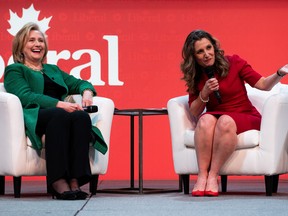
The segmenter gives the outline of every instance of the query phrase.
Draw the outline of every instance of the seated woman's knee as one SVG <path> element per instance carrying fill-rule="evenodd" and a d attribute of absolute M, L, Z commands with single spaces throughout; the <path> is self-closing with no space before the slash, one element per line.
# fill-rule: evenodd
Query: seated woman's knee
<path fill-rule="evenodd" d="M 54 108 L 43 109 L 43 112 L 49 113 L 53 113 L 53 116 L 57 118 L 60 117 L 70 114 L 68 112 L 61 108 L 56 107 L 52 107 Z"/>
<path fill-rule="evenodd" d="M 71 113 L 70 114 L 71 118 L 73 118 L 73 119 L 78 121 L 89 122 L 87 123 L 91 124 L 91 120 L 89 114 L 87 112 L 81 111 L 75 111 Z"/>
<path fill-rule="evenodd" d="M 201 116 L 198 121 L 197 124 L 198 129 L 202 129 L 205 130 L 209 128 L 214 127 L 215 124 L 217 119 L 212 115 L 208 114 L 204 114 L 206 115 Z"/>
<path fill-rule="evenodd" d="M 216 125 L 217 129 L 223 132 L 236 132 L 236 123 L 234 121 L 230 116 L 226 115 L 222 115 L 218 120 Z"/>

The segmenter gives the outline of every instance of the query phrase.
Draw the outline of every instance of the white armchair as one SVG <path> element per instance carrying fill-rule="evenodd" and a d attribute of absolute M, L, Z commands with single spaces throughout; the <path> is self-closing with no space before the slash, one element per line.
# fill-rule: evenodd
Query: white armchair
<path fill-rule="evenodd" d="M 247 131 L 238 135 L 238 143 L 235 151 L 224 165 L 220 171 L 221 179 L 222 192 L 226 192 L 227 186 L 227 175 L 250 175 L 254 176 L 265 175 L 266 196 L 270 196 L 277 191 L 279 175 L 288 172 L 288 109 L 288 85 L 278 83 L 271 91 L 261 91 L 251 87 L 246 84 L 248 95 L 252 103 L 262 115 L 262 119 L 260 131 L 254 130 Z M 171 98 L 167 104 L 171 135 L 174 167 L 176 173 L 181 176 L 184 187 L 184 193 L 189 194 L 189 177 L 198 173 L 196 154 L 194 146 L 194 128 L 195 122 L 192 121 L 188 106 L 188 95 Z"/>
<path fill-rule="evenodd" d="M 45 147 L 41 151 L 37 151 L 31 147 L 31 142 L 25 134 L 22 107 L 19 99 L 14 95 L 6 92 L 3 83 L 0 83 L 0 140 L 0 190 L 0 194 L 5 194 L 5 176 L 13 176 L 14 190 L 14 197 L 20 197 L 21 185 L 21 176 L 46 176 Z M 110 134 L 114 110 L 114 104 L 111 99 L 95 96 L 92 103 L 98 106 L 98 112 L 91 115 L 92 124 L 98 127 L 102 133 L 104 139 L 108 146 L 108 152 L 104 155 L 97 151 L 92 147 L 90 147 L 89 153 L 92 176 L 90 183 L 90 191 L 93 195 L 96 194 L 99 175 L 106 173 L 108 165 L 109 153 Z M 81 103 L 81 95 L 73 95 L 74 102 Z"/>

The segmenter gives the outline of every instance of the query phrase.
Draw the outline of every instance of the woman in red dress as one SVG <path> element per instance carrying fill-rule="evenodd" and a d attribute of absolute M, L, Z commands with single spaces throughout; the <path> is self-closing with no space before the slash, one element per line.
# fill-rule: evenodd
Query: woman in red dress
<path fill-rule="evenodd" d="M 199 171 L 196 183 L 192 191 L 192 196 L 218 196 L 218 181 L 219 171 L 223 165 L 235 149 L 237 142 L 237 134 L 252 129 L 260 130 L 261 115 L 251 103 L 248 98 L 244 83 L 261 90 L 270 90 L 284 76 L 288 73 L 288 64 L 279 69 L 277 72 L 267 77 L 263 77 L 253 69 L 247 62 L 236 55 L 230 56 L 224 56 L 224 52 L 220 48 L 218 41 L 210 34 L 202 30 L 195 30 L 188 35 L 184 44 L 182 52 L 183 61 L 181 67 L 189 96 L 189 106 L 193 117 L 198 121 L 195 130 L 195 146 Z M 202 113 L 206 107 L 206 113 Z"/>

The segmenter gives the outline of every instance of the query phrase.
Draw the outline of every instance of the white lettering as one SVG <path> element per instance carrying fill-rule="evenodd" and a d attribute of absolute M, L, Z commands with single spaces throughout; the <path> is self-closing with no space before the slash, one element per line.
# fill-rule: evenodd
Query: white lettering
<path fill-rule="evenodd" d="M 5 67 L 3 58 L 0 56 L 0 69 L 1 67 L 0 73 L 0 77 L 3 77 L 4 73 L 4 69 Z M 3 69 L 2 70 L 2 68 L 3 68 Z"/>
<path fill-rule="evenodd" d="M 14 63 L 13 56 L 11 56 L 8 61 L 8 65 L 13 64 Z"/>
<path fill-rule="evenodd" d="M 91 71 L 90 77 L 87 81 L 91 82 L 94 86 L 102 86 L 106 84 L 101 78 L 101 57 L 100 53 L 95 50 L 89 49 L 85 49 L 76 51 L 72 55 L 73 60 L 79 60 L 83 54 L 89 54 L 90 58 L 90 62 L 78 66 L 71 69 L 70 74 L 77 78 L 81 78 L 81 71 L 86 68 L 90 67 Z M 112 35 L 104 35 L 102 38 L 108 42 L 108 84 L 112 86 L 121 86 L 125 83 L 119 80 L 119 65 L 118 60 L 119 62 L 118 51 L 118 36 Z M 63 50 L 58 53 L 54 50 L 49 50 L 47 54 L 47 63 L 57 65 L 58 61 L 62 59 L 63 60 L 69 60 L 71 57 L 71 52 L 68 50 Z M 5 66 L 5 62 L 0 54 L 0 78 L 2 78 L 4 74 Z M 8 61 L 7 65 L 14 63 L 12 55 Z"/>
<path fill-rule="evenodd" d="M 92 83 L 92 85 L 101 85 L 101 86 L 105 85 L 105 82 L 101 80 L 101 59 L 100 55 L 97 51 L 93 50 L 85 49 L 83 50 L 79 50 L 73 53 L 72 58 L 76 60 L 79 60 L 84 53 L 88 53 L 90 56 L 91 60 L 90 62 L 74 68 L 70 71 L 70 74 L 78 78 L 81 78 L 80 73 L 82 69 L 89 67 L 91 68 L 91 74 L 90 79 L 86 80 Z"/>
<path fill-rule="evenodd" d="M 123 85 L 123 82 L 118 80 L 120 79 L 118 77 L 119 72 L 118 67 L 118 36 L 105 36 L 107 35 L 103 36 L 103 39 L 106 39 L 108 42 L 108 81 L 109 85 L 119 86 Z"/>
<path fill-rule="evenodd" d="M 49 64 L 53 64 L 57 65 L 57 64 L 60 59 L 68 60 L 70 57 L 71 56 L 70 51 L 66 50 L 61 51 L 58 55 L 57 52 L 58 51 L 48 51 L 47 56 L 47 61 Z"/>

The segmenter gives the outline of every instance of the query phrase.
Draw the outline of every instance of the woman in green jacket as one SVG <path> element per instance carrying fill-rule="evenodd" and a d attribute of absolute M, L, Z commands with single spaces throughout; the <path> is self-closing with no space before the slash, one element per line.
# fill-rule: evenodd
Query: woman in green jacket
<path fill-rule="evenodd" d="M 5 68 L 4 83 L 7 92 L 14 94 L 19 97 L 23 107 L 24 120 L 27 135 L 30 139 L 34 148 L 38 150 L 42 148 L 41 138 L 45 133 L 45 144 L 47 176 L 47 181 L 53 198 L 69 200 L 80 199 L 85 199 L 89 195 L 80 189 L 81 186 L 89 182 L 91 174 L 89 159 L 89 145 L 90 141 L 94 140 L 94 147 L 104 154 L 107 152 L 107 146 L 103 140 L 100 132 L 96 127 L 92 127 L 89 114 L 83 111 L 83 107 L 92 105 L 92 97 L 97 94 L 92 84 L 86 81 L 77 78 L 64 72 L 55 65 L 44 64 L 48 50 L 47 42 L 44 34 L 35 23 L 28 23 L 19 30 L 14 39 L 12 48 L 14 63 Z M 70 94 L 82 94 L 82 106 L 76 103 L 64 102 L 64 98 Z"/>

